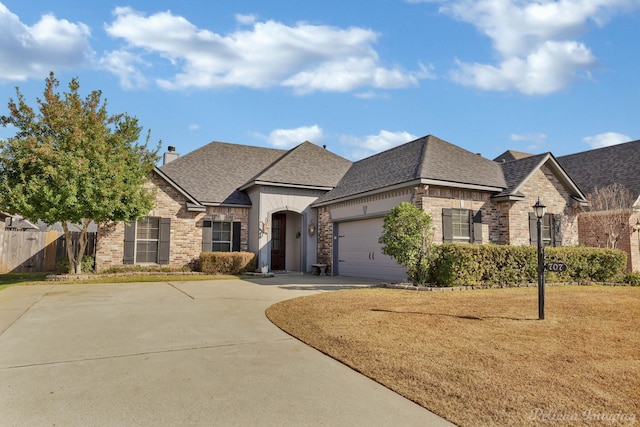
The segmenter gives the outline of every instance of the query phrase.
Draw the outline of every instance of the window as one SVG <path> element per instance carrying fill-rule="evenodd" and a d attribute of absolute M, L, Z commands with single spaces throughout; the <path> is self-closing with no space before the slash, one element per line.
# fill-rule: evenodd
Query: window
<path fill-rule="evenodd" d="M 152 263 L 165 264 L 169 264 L 170 218 L 148 217 L 125 226 L 124 264 Z"/>
<path fill-rule="evenodd" d="M 159 245 L 159 218 L 153 218 L 149 217 L 137 222 L 136 227 L 136 240 L 135 263 L 153 263 L 157 262 L 158 249 Z"/>
<path fill-rule="evenodd" d="M 561 219 L 560 215 L 556 215 L 551 213 L 546 213 L 542 219 L 542 241 L 544 246 L 561 246 Z M 530 212 L 529 215 L 529 219 L 530 239 L 531 245 L 537 246 L 537 218 L 534 213 Z"/>
<path fill-rule="evenodd" d="M 203 220 L 202 249 L 203 252 L 237 252 L 241 250 L 241 222 Z"/>
<path fill-rule="evenodd" d="M 448 243 L 457 242 L 478 243 L 482 243 L 482 216 L 480 211 L 474 211 L 466 209 L 443 209 L 442 219 L 443 235 L 443 242 Z"/>
<path fill-rule="evenodd" d="M 232 232 L 232 223 L 228 222 L 214 221 L 212 224 L 212 250 L 222 252 L 231 252 Z"/>
<path fill-rule="evenodd" d="M 468 210 L 458 209 L 452 209 L 452 235 L 453 241 L 460 242 L 470 242 L 470 216 Z"/>

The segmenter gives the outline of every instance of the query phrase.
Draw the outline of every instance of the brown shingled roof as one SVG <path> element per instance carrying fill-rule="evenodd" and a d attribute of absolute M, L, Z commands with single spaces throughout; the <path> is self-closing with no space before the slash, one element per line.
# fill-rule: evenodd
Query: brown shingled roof
<path fill-rule="evenodd" d="M 591 193 L 595 187 L 604 187 L 616 183 L 623 185 L 629 190 L 634 198 L 638 198 L 640 194 L 640 140 L 629 142 L 559 157 L 558 161 L 585 193 Z"/>
<path fill-rule="evenodd" d="M 303 186 L 330 189 L 335 187 L 349 168 L 352 162 L 312 143 L 307 141 L 287 152 L 280 158 L 247 182 L 244 187 L 253 183 Z"/>
<path fill-rule="evenodd" d="M 161 167 L 158 169 L 200 203 L 214 203 L 250 205 L 250 200 L 246 193 L 238 189 L 249 180 L 284 155 L 287 151 L 267 148 L 217 142 L 212 142 Z"/>
<path fill-rule="evenodd" d="M 348 197 L 401 184 L 407 184 L 419 180 L 430 180 L 448 183 L 452 185 L 472 185 L 502 189 L 507 187 L 499 164 L 431 135 L 424 137 L 377 154 L 354 163 L 336 187 L 332 190 L 319 198 L 316 204 L 321 204 Z"/>

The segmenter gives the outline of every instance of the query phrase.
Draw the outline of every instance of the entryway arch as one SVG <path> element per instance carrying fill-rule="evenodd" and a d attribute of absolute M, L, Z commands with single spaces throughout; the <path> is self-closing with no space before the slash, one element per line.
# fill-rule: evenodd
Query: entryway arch
<path fill-rule="evenodd" d="M 304 236 L 302 232 L 303 224 L 303 214 L 290 210 L 279 210 L 272 213 L 270 219 L 271 225 L 269 245 L 270 265 L 270 270 L 275 271 L 303 271 L 303 242 Z"/>

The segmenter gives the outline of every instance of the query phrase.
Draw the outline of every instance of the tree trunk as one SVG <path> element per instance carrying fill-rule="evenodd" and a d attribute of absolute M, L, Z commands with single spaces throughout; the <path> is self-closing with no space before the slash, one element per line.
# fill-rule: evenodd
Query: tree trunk
<path fill-rule="evenodd" d="M 90 219 L 83 219 L 83 226 L 80 232 L 78 244 L 78 249 L 77 253 L 74 253 L 71 234 L 67 222 L 63 221 L 62 226 L 67 244 L 67 254 L 70 264 L 72 274 L 82 274 L 82 261 L 87 244 L 87 233 L 88 227 L 91 221 Z"/>

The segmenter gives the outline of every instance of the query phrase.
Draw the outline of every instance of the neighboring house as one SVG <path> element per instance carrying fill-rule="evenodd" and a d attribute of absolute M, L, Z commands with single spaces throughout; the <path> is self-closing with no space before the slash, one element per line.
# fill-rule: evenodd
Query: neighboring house
<path fill-rule="evenodd" d="M 589 246 L 603 246 L 607 245 L 607 239 L 602 237 L 605 232 L 603 225 L 610 225 L 612 220 L 621 225 L 616 247 L 628 253 L 627 271 L 640 271 L 640 140 L 629 142 L 559 157 L 558 161 L 587 195 L 597 188 L 604 188 L 616 183 L 625 187 L 630 193 L 635 202 L 632 209 L 612 212 L 608 211 L 586 212 L 580 215 L 579 222 L 580 243 Z"/>
<path fill-rule="evenodd" d="M 0 220 L 3 225 L 3 229 L 11 230 L 26 231 L 33 231 L 39 229 L 37 225 L 19 215 L 12 215 L 5 212 L 0 212 Z"/>
<path fill-rule="evenodd" d="M 354 163 L 308 142 L 287 151 L 214 142 L 182 157 L 167 152 L 169 162 L 155 170 L 151 183 L 157 190 L 157 204 L 147 219 L 128 225 L 120 223 L 100 228 L 96 262 L 98 270 L 124 264 L 164 264 L 176 267 L 191 264 L 201 251 L 225 251 L 246 250 L 256 253 L 261 264 L 266 263 L 273 270 L 310 272 L 313 263 L 327 264 L 332 274 L 399 280 L 406 278 L 406 271 L 392 259 L 382 254 L 379 242 L 384 215 L 402 201 L 414 203 L 433 217 L 436 242 L 462 242 L 522 245 L 536 244 L 536 233 L 530 230 L 530 213 L 538 197 L 548 207 L 544 237 L 548 245 L 576 244 L 578 240 L 576 218 L 578 207 L 585 202 L 584 195 L 550 153 L 518 159 L 491 161 L 433 136 L 427 136 Z"/>

